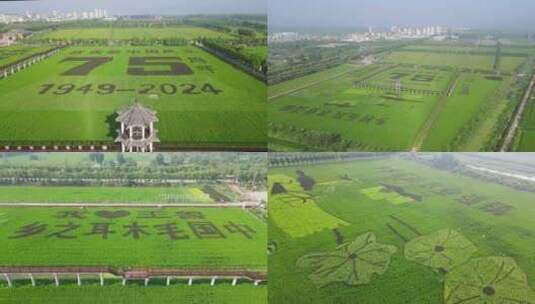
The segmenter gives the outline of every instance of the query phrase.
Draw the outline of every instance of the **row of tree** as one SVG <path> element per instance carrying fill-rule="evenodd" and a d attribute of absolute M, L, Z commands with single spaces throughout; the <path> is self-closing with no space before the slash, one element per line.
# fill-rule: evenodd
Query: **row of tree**
<path fill-rule="evenodd" d="M 76 182 L 83 183 L 88 180 L 101 180 L 105 182 L 117 180 L 126 180 L 133 183 L 142 180 L 149 180 L 153 183 L 166 182 L 166 180 L 187 180 L 214 181 L 224 179 L 233 179 L 245 184 L 254 181 L 257 187 L 264 185 L 267 174 L 267 160 L 265 155 L 229 153 L 179 153 L 159 154 L 143 157 L 128 156 L 120 153 L 88 153 L 86 159 L 70 159 L 69 155 L 64 156 L 68 161 L 64 164 L 48 161 L 46 155 L 33 154 L 15 157 L 9 157 L 4 153 L 0 159 L 0 179 L 9 180 L 26 181 L 30 183 L 55 182 L 66 180 L 70 180 L 69 184 Z M 15 161 L 20 158 L 26 159 L 26 161 Z"/>
<path fill-rule="evenodd" d="M 203 38 L 198 41 L 206 47 L 215 51 L 229 58 L 230 59 L 237 60 L 255 70 L 260 71 L 265 74 L 267 71 L 267 58 L 261 53 L 246 50 L 250 47 L 255 47 L 259 45 L 263 47 L 267 47 L 263 39 L 260 44 L 258 40 L 230 40 L 218 38 Z"/>
<path fill-rule="evenodd" d="M 378 153 L 356 152 L 346 152 L 342 153 L 332 152 L 323 152 L 319 153 L 315 152 L 304 152 L 300 153 L 277 153 L 269 156 L 269 167 L 279 167 L 303 165 L 310 165 L 319 163 L 347 161 L 361 159 L 369 159 L 388 158 L 396 153 Z"/>

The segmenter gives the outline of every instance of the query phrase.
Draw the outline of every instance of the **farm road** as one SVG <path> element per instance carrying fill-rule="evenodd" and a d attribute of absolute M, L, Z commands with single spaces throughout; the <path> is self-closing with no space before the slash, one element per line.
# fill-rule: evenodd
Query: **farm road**
<path fill-rule="evenodd" d="M 503 143 L 500 149 L 500 152 L 505 152 L 509 150 L 517 129 L 523 116 L 523 114 L 527 106 L 533 91 L 535 84 L 535 73 L 527 89 L 519 107 L 511 124 L 510 125 Z"/>

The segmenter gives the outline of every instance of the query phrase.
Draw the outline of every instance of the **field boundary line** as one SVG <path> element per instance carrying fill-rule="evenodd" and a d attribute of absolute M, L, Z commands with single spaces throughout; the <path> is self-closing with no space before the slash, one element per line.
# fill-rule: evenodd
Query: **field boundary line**
<path fill-rule="evenodd" d="M 418 152 L 423 144 L 425 140 L 428 136 L 430 131 L 436 122 L 439 116 L 449 99 L 449 98 L 454 92 L 460 77 L 458 72 L 448 87 L 447 94 L 441 97 L 431 111 L 431 112 L 424 124 L 418 133 L 414 141 L 413 145 L 411 149 L 412 152 Z"/>
<path fill-rule="evenodd" d="M 414 233 L 418 236 L 420 236 L 422 235 L 419 230 L 414 227 L 398 217 L 394 215 L 390 215 L 389 217 L 393 219 L 395 221 L 404 226 Z"/>
<path fill-rule="evenodd" d="M 535 72 L 521 102 L 511 123 L 507 131 L 505 138 L 499 152 L 505 152 L 509 150 L 514 137 L 524 114 L 526 108 L 532 95 L 535 84 Z"/>

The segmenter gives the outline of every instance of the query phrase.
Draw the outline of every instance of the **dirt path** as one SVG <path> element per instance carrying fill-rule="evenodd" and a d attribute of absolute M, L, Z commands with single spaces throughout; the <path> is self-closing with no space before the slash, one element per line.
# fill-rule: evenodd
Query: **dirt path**
<path fill-rule="evenodd" d="M 528 87 L 513 120 L 508 129 L 507 134 L 501 147 L 499 152 L 505 152 L 509 150 L 512 142 L 516 133 L 516 131 L 521 121 L 524 112 L 528 104 L 534 88 L 535 84 L 535 75 L 533 75 L 531 82 Z"/>
<path fill-rule="evenodd" d="M 412 152 L 416 152 L 420 151 L 421 147 L 428 136 L 431 130 L 435 124 L 440 114 L 446 105 L 449 98 L 454 92 L 458 82 L 460 74 L 456 74 L 454 78 L 450 84 L 447 95 L 442 96 L 435 105 L 427 119 L 417 135 L 412 148 L 411 149 Z"/>

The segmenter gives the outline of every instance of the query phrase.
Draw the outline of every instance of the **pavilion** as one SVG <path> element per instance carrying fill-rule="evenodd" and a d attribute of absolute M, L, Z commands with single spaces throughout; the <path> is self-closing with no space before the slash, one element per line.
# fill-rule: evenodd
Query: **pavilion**
<path fill-rule="evenodd" d="M 118 116 L 115 120 L 121 124 L 118 136 L 114 142 L 121 142 L 121 148 L 122 152 L 153 152 L 155 143 L 161 142 L 157 136 L 158 131 L 154 127 L 154 123 L 158 121 L 157 112 L 145 107 L 140 102 L 135 102 L 134 104 L 122 109 L 117 112 Z"/>

